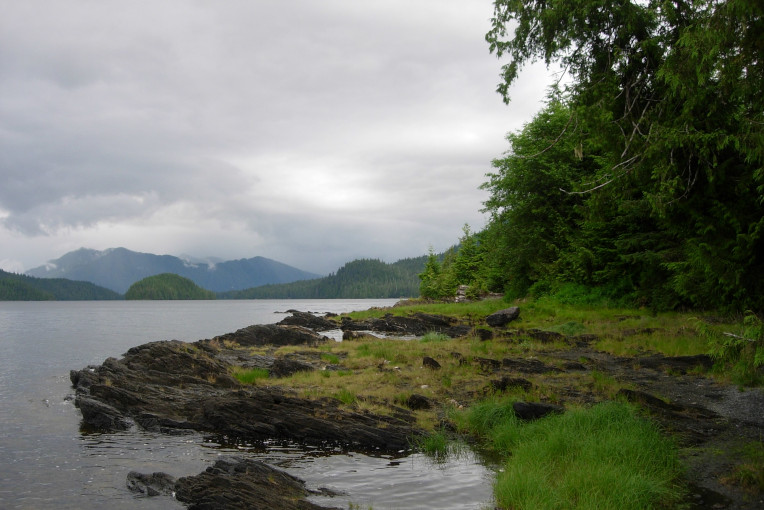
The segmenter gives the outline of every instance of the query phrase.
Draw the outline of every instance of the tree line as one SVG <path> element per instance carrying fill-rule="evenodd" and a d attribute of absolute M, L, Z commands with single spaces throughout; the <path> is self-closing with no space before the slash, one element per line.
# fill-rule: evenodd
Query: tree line
<path fill-rule="evenodd" d="M 508 151 L 494 162 L 483 188 L 490 193 L 483 210 L 490 216 L 486 228 L 475 234 L 466 229 L 460 248 L 442 262 L 431 253 L 419 285 L 423 296 L 450 296 L 456 284 L 469 284 L 474 292 L 503 291 L 512 297 L 553 292 L 571 292 L 664 310 L 688 307 L 736 312 L 764 310 L 764 107 L 761 91 L 764 86 L 764 8 L 760 2 L 742 0 L 679 2 L 523 2 L 495 0 L 491 31 L 485 36 L 493 53 L 508 60 L 497 90 L 509 104 L 511 87 L 525 63 L 542 59 L 563 69 L 561 84 L 550 89 L 544 108 L 522 129 L 507 136 Z"/>
<path fill-rule="evenodd" d="M 234 291 L 218 294 L 219 298 L 236 299 L 299 299 L 308 298 L 315 299 L 390 298 L 413 297 L 419 294 L 419 284 L 418 273 L 422 271 L 426 257 L 403 259 L 389 265 L 377 259 L 360 259 L 347 263 L 335 272 L 323 278 L 299 281 L 286 284 L 278 284 L 266 285 L 238 291 Z"/>
<path fill-rule="evenodd" d="M 106 300 L 123 299 L 120 294 L 88 282 L 74 281 L 61 278 L 50 279 L 36 278 L 0 270 L 0 301 L 6 300 L 27 301 L 54 300 Z"/>

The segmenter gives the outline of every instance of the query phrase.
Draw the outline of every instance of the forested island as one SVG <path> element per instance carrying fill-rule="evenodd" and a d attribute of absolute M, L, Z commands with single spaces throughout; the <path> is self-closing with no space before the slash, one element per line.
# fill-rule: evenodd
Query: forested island
<path fill-rule="evenodd" d="M 170 273 L 165 273 L 145 278 L 131 285 L 125 295 L 125 300 L 206 300 L 215 299 L 216 296 L 214 292 L 201 288 L 189 279 Z"/>

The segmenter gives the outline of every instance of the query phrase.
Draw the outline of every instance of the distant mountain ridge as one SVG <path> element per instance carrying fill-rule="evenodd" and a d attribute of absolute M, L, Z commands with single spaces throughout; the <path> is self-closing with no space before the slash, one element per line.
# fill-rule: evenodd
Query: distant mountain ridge
<path fill-rule="evenodd" d="M 84 248 L 70 252 L 44 265 L 27 271 L 26 275 L 39 278 L 63 278 L 89 282 L 122 294 L 126 292 L 132 284 L 147 277 L 165 273 L 172 273 L 189 279 L 201 287 L 216 292 L 235 291 L 270 284 L 290 283 L 301 280 L 320 278 L 320 275 L 301 270 L 274 260 L 262 257 L 256 257 L 215 263 L 191 261 L 190 257 L 185 259 L 169 255 L 159 255 L 136 252 L 120 247 L 101 251 Z"/>

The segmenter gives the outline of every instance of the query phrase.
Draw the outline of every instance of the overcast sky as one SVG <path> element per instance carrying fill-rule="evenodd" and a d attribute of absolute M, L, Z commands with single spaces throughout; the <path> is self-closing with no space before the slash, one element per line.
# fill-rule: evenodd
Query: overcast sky
<path fill-rule="evenodd" d="M 517 130 L 539 110 L 552 74 L 542 66 L 526 69 L 507 107 L 495 91 L 502 62 L 490 54 L 484 38 L 493 11 L 490 0 L 238 0 L 210 1 L 0 0 L 0 269 L 22 272 L 80 247 L 103 249 L 121 246 L 138 252 L 232 259 L 264 256 L 324 275 L 357 258 L 379 258 L 388 262 L 445 249 L 457 241 L 464 223 L 479 231 L 486 223 L 480 209 L 487 193 L 478 189 L 493 160 L 507 150 L 506 133 Z"/>

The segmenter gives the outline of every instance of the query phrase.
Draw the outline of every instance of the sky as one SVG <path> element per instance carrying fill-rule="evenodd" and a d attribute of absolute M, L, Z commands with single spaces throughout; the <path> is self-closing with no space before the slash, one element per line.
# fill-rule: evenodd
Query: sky
<path fill-rule="evenodd" d="M 444 250 L 458 241 L 464 224 L 480 231 L 487 219 L 480 211 L 488 195 L 479 187 L 507 148 L 506 134 L 522 128 L 542 106 L 553 73 L 540 64 L 526 68 L 512 91 L 513 101 L 507 106 L 495 91 L 503 61 L 491 54 L 484 38 L 494 9 L 491 0 L 150 0 L 0 0 L 0 270 L 23 272 L 81 247 L 100 250 L 115 247 L 150 253 L 233 259 L 263 256 L 324 275 L 357 258 L 376 258 L 388 262 Z"/>

